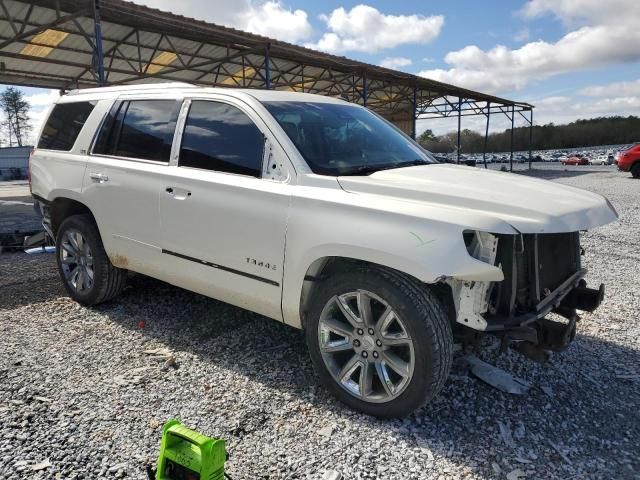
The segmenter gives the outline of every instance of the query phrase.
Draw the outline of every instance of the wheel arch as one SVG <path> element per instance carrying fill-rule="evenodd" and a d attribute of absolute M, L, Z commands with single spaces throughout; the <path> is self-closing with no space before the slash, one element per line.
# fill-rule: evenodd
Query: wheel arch
<path fill-rule="evenodd" d="M 361 268 L 374 268 L 390 270 L 405 277 L 422 288 L 429 289 L 440 299 L 446 308 L 452 325 L 455 323 L 455 308 L 452 289 L 448 284 L 442 282 L 432 283 L 426 283 L 414 276 L 391 267 L 370 261 L 351 257 L 331 256 L 325 256 L 317 259 L 308 266 L 305 275 L 299 298 L 299 310 L 300 328 L 305 329 L 306 313 L 317 283 L 323 281 L 331 276 Z"/>
<path fill-rule="evenodd" d="M 55 237 L 61 224 L 65 219 L 73 215 L 87 214 L 92 218 L 93 222 L 97 225 L 95 217 L 89 207 L 77 200 L 67 197 L 56 197 L 55 199 L 49 202 L 48 206 L 51 229 Z"/>

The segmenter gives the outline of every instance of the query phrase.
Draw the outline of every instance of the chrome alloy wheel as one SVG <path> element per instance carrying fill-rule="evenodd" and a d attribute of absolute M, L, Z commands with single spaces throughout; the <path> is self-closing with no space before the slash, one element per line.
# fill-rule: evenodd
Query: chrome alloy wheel
<path fill-rule="evenodd" d="M 318 326 L 318 335 L 320 351 L 324 362 L 334 380 L 353 396 L 367 402 L 380 403 L 391 401 L 400 395 L 409 383 L 414 373 L 415 357 L 413 342 L 403 322 L 390 305 L 381 298 L 373 293 L 363 290 L 333 296 L 323 308 Z"/>
<path fill-rule="evenodd" d="M 65 280 L 69 286 L 78 292 L 85 292 L 93 287 L 94 275 L 94 264 L 91 250 L 84 236 L 78 230 L 70 229 L 64 234 L 59 251 L 60 261 Z"/>

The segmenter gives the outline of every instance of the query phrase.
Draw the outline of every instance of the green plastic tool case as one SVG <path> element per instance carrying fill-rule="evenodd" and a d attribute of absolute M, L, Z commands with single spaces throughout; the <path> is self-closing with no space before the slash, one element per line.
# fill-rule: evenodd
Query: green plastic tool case
<path fill-rule="evenodd" d="M 164 425 L 157 467 L 156 480 L 224 480 L 224 465 L 226 458 L 225 440 L 220 439 L 212 439 L 185 427 L 177 420 L 170 420 Z"/>

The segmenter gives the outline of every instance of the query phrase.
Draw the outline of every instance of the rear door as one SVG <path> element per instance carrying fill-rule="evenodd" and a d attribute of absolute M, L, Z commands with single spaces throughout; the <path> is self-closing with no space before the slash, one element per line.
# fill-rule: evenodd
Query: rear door
<path fill-rule="evenodd" d="M 286 224 L 290 199 L 288 160 L 262 119 L 241 101 L 222 97 L 187 100 L 183 109 L 186 119 L 179 146 L 174 151 L 177 155 L 177 165 L 171 166 L 172 174 L 160 190 L 161 235 L 163 251 L 172 266 L 172 281 L 184 287 L 281 320 L 281 296 Z M 278 167 L 278 178 L 264 178 L 263 172 Z"/>
<path fill-rule="evenodd" d="M 96 218 L 106 251 L 114 265 L 157 277 L 162 273 L 159 240 L 159 218 L 158 193 L 166 181 L 176 122 L 182 98 L 152 97 L 139 98 L 123 97 L 115 101 L 103 122 L 90 154 L 85 175 L 83 195 Z"/>

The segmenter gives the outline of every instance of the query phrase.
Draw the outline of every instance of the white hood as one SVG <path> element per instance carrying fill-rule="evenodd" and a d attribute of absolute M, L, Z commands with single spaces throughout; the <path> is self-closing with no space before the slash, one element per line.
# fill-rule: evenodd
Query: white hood
<path fill-rule="evenodd" d="M 363 193 L 386 196 L 451 209 L 455 219 L 454 210 L 463 209 L 507 222 L 522 233 L 553 233 L 584 230 L 610 223 L 618 218 L 615 210 L 603 196 L 569 186 L 525 176 L 456 165 L 435 164 L 380 171 L 367 176 L 343 176 L 338 179 L 343 189 L 352 193 Z"/>

